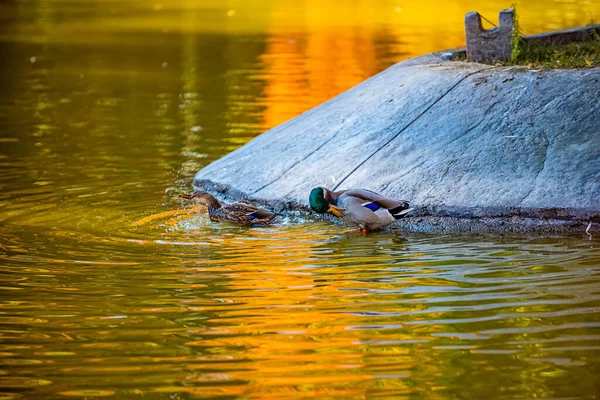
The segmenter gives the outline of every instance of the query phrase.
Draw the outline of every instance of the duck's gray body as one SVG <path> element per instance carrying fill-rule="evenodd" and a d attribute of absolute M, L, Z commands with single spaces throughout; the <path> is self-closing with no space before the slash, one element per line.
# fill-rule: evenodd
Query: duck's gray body
<path fill-rule="evenodd" d="M 341 208 L 342 220 L 349 225 L 357 227 L 362 230 L 375 231 L 385 227 L 393 223 L 398 219 L 402 218 L 411 210 L 408 203 L 404 201 L 399 201 L 386 198 L 374 192 L 364 189 L 351 189 L 346 191 L 334 192 L 332 197 L 336 206 Z"/>

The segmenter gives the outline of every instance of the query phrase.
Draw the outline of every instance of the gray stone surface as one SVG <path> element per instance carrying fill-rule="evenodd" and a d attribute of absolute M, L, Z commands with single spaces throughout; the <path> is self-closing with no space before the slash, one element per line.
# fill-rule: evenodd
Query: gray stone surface
<path fill-rule="evenodd" d="M 306 207 L 308 194 L 313 187 L 324 186 L 334 189 L 365 187 L 391 197 L 409 200 L 416 208 L 413 217 L 447 217 L 458 218 L 501 217 L 511 221 L 522 218 L 581 221 L 600 221 L 600 69 L 537 71 L 521 67 L 492 67 L 488 65 L 445 61 L 433 54 L 397 64 L 333 99 L 259 136 L 239 149 L 212 163 L 197 173 L 193 185 L 225 193 L 232 197 L 247 197 L 283 208 Z"/>

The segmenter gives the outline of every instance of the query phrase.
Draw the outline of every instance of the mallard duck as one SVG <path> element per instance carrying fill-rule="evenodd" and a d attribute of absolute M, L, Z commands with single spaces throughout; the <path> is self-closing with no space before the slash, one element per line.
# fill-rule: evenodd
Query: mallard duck
<path fill-rule="evenodd" d="M 180 195 L 180 197 L 187 199 L 197 199 L 208 207 L 208 215 L 211 220 L 217 222 L 227 222 L 242 225 L 262 225 L 270 223 L 275 217 L 281 214 L 271 212 L 257 207 L 251 203 L 246 201 L 242 201 L 231 204 L 226 204 L 222 205 L 212 194 L 204 191 L 196 191 L 191 195 Z"/>
<path fill-rule="evenodd" d="M 389 199 L 367 189 L 352 189 L 335 192 L 322 187 L 318 187 L 311 190 L 309 198 L 310 207 L 317 213 L 329 213 L 338 217 L 348 224 L 356 226 L 360 228 L 364 235 L 369 231 L 378 230 L 393 223 L 397 220 L 404 217 L 411 209 L 408 202 Z"/>

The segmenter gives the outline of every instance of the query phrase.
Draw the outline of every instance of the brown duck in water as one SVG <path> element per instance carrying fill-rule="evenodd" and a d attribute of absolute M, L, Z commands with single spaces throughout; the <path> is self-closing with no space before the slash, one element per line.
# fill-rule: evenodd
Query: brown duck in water
<path fill-rule="evenodd" d="M 262 225 L 269 224 L 277 216 L 281 214 L 271 212 L 257 207 L 251 203 L 244 201 L 237 202 L 232 204 L 226 204 L 222 205 L 212 194 L 204 191 L 196 191 L 191 195 L 180 195 L 180 197 L 187 199 L 197 199 L 208 207 L 208 215 L 211 220 L 217 222 L 227 222 L 242 225 Z"/>

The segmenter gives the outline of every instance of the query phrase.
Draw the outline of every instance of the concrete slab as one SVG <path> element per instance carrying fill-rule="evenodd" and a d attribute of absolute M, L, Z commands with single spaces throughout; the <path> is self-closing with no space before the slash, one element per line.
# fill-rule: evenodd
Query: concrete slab
<path fill-rule="evenodd" d="M 316 186 L 333 188 L 366 187 L 389 196 L 408 200 L 418 208 L 416 215 L 443 217 L 507 217 L 556 218 L 568 220 L 600 219 L 600 69 L 536 71 L 520 67 L 493 67 L 481 64 L 445 61 L 434 54 L 397 64 L 333 99 L 259 136 L 239 149 L 212 163 L 196 174 L 194 186 L 227 192 L 233 197 L 248 197 L 284 207 L 306 207 L 309 190 Z"/>

